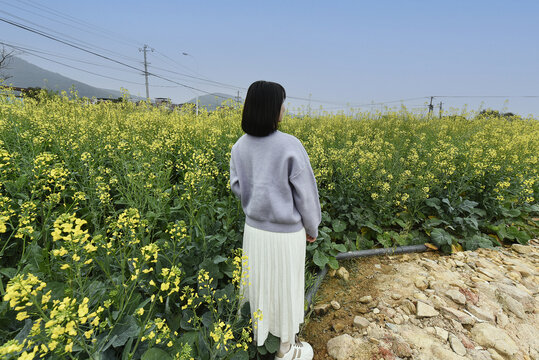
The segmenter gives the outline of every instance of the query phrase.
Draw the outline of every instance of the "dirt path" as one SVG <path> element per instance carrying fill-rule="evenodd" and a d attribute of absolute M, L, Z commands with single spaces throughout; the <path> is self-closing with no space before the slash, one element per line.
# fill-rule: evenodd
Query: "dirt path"
<path fill-rule="evenodd" d="M 316 360 L 323 359 L 451 359 L 493 359 L 539 359 L 539 246 L 515 246 L 497 250 L 482 249 L 472 252 L 460 252 L 447 257 L 434 253 L 411 254 L 350 260 L 340 264 L 349 271 L 349 279 L 328 275 L 317 294 L 315 305 L 318 315 L 313 314 L 302 332 L 302 337 L 313 345 Z"/>

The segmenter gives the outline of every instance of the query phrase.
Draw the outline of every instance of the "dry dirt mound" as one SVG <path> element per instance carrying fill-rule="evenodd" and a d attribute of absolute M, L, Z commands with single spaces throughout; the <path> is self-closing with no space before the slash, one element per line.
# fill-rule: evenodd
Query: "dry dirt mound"
<path fill-rule="evenodd" d="M 338 276 L 327 276 L 318 292 L 315 304 L 317 314 L 313 313 L 302 332 L 302 337 L 313 345 L 316 359 L 467 359 L 539 359 L 539 247 L 514 245 L 510 248 L 493 250 L 482 249 L 472 252 L 459 252 L 447 257 L 434 253 L 411 254 L 350 260 L 341 264 L 350 271 L 348 281 Z"/>

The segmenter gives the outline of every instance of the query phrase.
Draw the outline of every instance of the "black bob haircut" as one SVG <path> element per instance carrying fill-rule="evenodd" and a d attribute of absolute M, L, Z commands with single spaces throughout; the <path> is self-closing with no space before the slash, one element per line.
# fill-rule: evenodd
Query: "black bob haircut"
<path fill-rule="evenodd" d="M 277 130 L 281 107 L 286 97 L 285 89 L 279 83 L 264 81 L 256 81 L 249 86 L 246 97 L 243 109 L 241 126 L 244 132 L 250 135 L 261 137 L 266 136 Z"/>

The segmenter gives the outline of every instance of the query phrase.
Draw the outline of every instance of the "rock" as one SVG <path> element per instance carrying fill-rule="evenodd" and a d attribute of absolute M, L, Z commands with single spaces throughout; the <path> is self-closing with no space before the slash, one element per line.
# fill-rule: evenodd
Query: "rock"
<path fill-rule="evenodd" d="M 402 298 L 402 295 L 398 293 L 393 293 L 392 292 L 391 297 L 394 300 L 398 300 Z"/>
<path fill-rule="evenodd" d="M 372 296 L 368 295 L 366 296 L 364 296 L 359 299 L 360 304 L 361 303 L 365 303 L 364 304 L 368 303 L 372 301 Z"/>
<path fill-rule="evenodd" d="M 340 332 L 346 328 L 346 325 L 342 322 L 339 321 L 332 324 L 332 329 L 336 332 Z"/>
<path fill-rule="evenodd" d="M 501 310 L 495 315 L 496 317 L 496 325 L 497 323 L 500 327 L 505 328 L 509 323 L 509 319 L 507 315 Z"/>
<path fill-rule="evenodd" d="M 462 324 L 467 324 L 471 325 L 475 324 L 475 319 L 467 314 L 461 311 L 448 307 L 441 308 L 443 309 L 444 315 L 450 319 L 454 319 L 458 321 Z"/>
<path fill-rule="evenodd" d="M 410 329 L 408 330 L 401 331 L 401 334 L 405 341 L 417 349 L 429 349 L 436 341 L 433 336 L 428 334 L 421 330 L 414 330 Z"/>
<path fill-rule="evenodd" d="M 328 271 L 328 275 L 331 277 L 335 277 L 336 275 L 336 271 L 338 271 L 334 269 L 331 269 Z"/>
<path fill-rule="evenodd" d="M 438 295 L 434 295 L 429 298 L 430 303 L 434 306 L 435 309 L 439 309 L 443 307 L 447 306 L 447 304 L 445 300 L 439 296 Z"/>
<path fill-rule="evenodd" d="M 493 312 L 489 310 L 470 304 L 467 304 L 466 306 L 469 312 L 481 320 L 488 321 L 494 323 L 495 321 L 495 317 Z"/>
<path fill-rule="evenodd" d="M 421 301 L 428 302 L 428 298 L 424 293 L 420 292 L 415 292 L 413 296 L 414 296 L 414 298 Z"/>
<path fill-rule="evenodd" d="M 521 254 L 531 254 L 533 251 L 532 247 L 519 244 L 513 244 L 511 247 L 513 250 Z"/>
<path fill-rule="evenodd" d="M 314 307 L 314 312 L 318 315 L 323 315 L 327 313 L 330 307 L 330 304 L 322 304 Z"/>
<path fill-rule="evenodd" d="M 371 311 L 375 314 L 379 314 L 380 312 L 381 311 L 377 308 L 375 308 Z"/>
<path fill-rule="evenodd" d="M 385 324 L 386 327 L 392 331 L 392 332 L 397 333 L 399 332 L 399 327 L 397 325 L 387 322 Z"/>
<path fill-rule="evenodd" d="M 464 295 L 467 302 L 475 305 L 477 304 L 479 300 L 479 296 L 474 292 L 467 288 L 460 288 L 459 291 L 460 292 Z"/>
<path fill-rule="evenodd" d="M 354 326 L 362 329 L 368 327 L 370 323 L 367 319 L 361 316 L 355 316 L 353 323 Z"/>
<path fill-rule="evenodd" d="M 525 319 L 525 313 L 523 305 L 516 300 L 510 296 L 497 290 L 496 295 L 497 299 L 504 309 L 511 312 L 521 319 Z"/>
<path fill-rule="evenodd" d="M 443 340 L 446 341 L 448 338 L 449 333 L 445 329 L 438 327 L 434 327 L 436 334 L 439 337 Z"/>
<path fill-rule="evenodd" d="M 437 311 L 431 306 L 423 302 L 419 301 L 417 303 L 417 311 L 416 313 L 417 317 L 433 317 L 439 315 L 439 312 Z"/>
<path fill-rule="evenodd" d="M 458 333 L 457 335 L 459 339 L 463 345 L 466 349 L 474 349 L 475 347 L 474 345 L 467 336 L 462 333 Z"/>
<path fill-rule="evenodd" d="M 519 351 L 518 347 L 505 331 L 494 326 L 488 323 L 478 323 L 472 328 L 471 333 L 474 340 L 479 344 L 487 348 L 493 348 L 497 351 L 507 356 L 513 356 Z"/>
<path fill-rule="evenodd" d="M 333 300 L 332 302 L 331 300 L 331 306 L 334 308 L 332 309 L 338 310 L 342 307 L 341 306 L 337 301 Z"/>
<path fill-rule="evenodd" d="M 382 269 L 382 266 L 380 264 L 376 264 L 373 266 L 377 269 Z"/>
<path fill-rule="evenodd" d="M 432 354 L 433 354 L 435 359 L 440 360 L 465 360 L 466 358 L 456 354 L 453 352 L 442 347 L 441 345 L 437 344 L 433 344 L 431 347 Z"/>
<path fill-rule="evenodd" d="M 401 306 L 404 312 L 408 315 L 415 314 L 416 312 L 416 306 L 410 300 L 406 299 L 404 299 L 401 304 Z"/>
<path fill-rule="evenodd" d="M 445 294 L 447 296 L 456 303 L 462 305 L 464 305 L 466 302 L 466 298 L 459 290 L 451 289 L 452 290 L 448 290 Z"/>
<path fill-rule="evenodd" d="M 502 356 L 495 350 L 491 348 L 490 348 L 486 351 L 488 351 L 492 359 L 493 360 L 505 360 L 503 356 Z"/>
<path fill-rule="evenodd" d="M 426 280 L 423 278 L 417 278 L 414 283 L 416 287 L 420 290 L 424 290 L 428 288 L 428 284 Z"/>
<path fill-rule="evenodd" d="M 504 293 L 508 295 L 519 302 L 524 307 L 524 311 L 528 312 L 532 312 L 535 306 L 535 302 L 534 298 L 530 295 L 529 290 L 524 287 L 523 289 L 519 288 L 519 287 L 506 284 L 502 283 L 496 283 L 495 285 L 499 291 Z"/>
<path fill-rule="evenodd" d="M 461 356 L 465 356 L 466 354 L 466 349 L 462 343 L 455 335 L 451 334 L 449 336 L 449 340 L 451 347 L 455 353 Z"/>
<path fill-rule="evenodd" d="M 354 357 L 362 341 L 354 338 L 347 334 L 346 334 L 335 337 L 329 340 L 327 344 L 327 352 L 333 359 L 338 360 L 346 360 Z"/>
<path fill-rule="evenodd" d="M 397 313 L 396 310 L 395 310 L 391 308 L 385 307 L 381 309 L 381 313 L 385 315 L 387 318 L 391 318 L 395 317 Z"/>
<path fill-rule="evenodd" d="M 407 357 L 411 357 L 412 355 L 412 351 L 410 347 L 407 343 L 402 341 L 397 340 L 393 342 L 392 346 L 392 350 L 394 354 L 400 358 Z"/>
<path fill-rule="evenodd" d="M 523 281 L 522 280 L 522 276 L 520 272 L 516 271 L 512 271 L 507 274 L 507 277 L 517 282 Z"/>
<path fill-rule="evenodd" d="M 464 267 L 466 264 L 463 262 L 459 260 L 454 260 L 455 265 L 458 267 Z"/>
<path fill-rule="evenodd" d="M 336 275 L 346 281 L 350 280 L 349 279 L 349 273 L 345 268 L 341 266 L 338 270 L 337 269 Z"/>

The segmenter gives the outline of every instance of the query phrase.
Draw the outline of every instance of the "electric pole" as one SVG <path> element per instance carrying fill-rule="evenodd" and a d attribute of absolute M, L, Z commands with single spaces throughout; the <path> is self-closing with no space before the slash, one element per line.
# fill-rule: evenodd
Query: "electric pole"
<path fill-rule="evenodd" d="M 440 102 L 439 107 L 439 117 L 441 120 L 442 116 L 442 104 L 444 103 Z"/>
<path fill-rule="evenodd" d="M 433 99 L 435 97 L 431 96 L 430 98 L 429 111 L 429 115 L 431 115 L 433 110 L 433 103 L 432 105 Z"/>
<path fill-rule="evenodd" d="M 146 98 L 149 99 L 149 90 L 148 75 L 147 64 L 148 66 L 147 57 L 147 53 L 148 51 L 152 51 L 153 53 L 154 49 L 153 48 L 149 48 L 149 46 L 145 44 L 143 48 L 141 50 L 139 47 L 139 51 L 144 53 L 144 70 L 145 80 L 146 94 Z"/>

